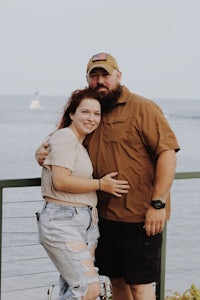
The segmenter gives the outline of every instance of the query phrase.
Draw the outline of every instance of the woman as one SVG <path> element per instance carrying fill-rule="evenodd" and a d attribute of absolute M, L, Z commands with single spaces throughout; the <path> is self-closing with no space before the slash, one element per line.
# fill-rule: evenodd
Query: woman
<path fill-rule="evenodd" d="M 98 275 L 98 271 L 94 266 L 94 255 L 99 233 L 97 224 L 98 220 L 96 207 L 97 203 L 96 191 L 101 190 L 105 192 L 111 193 L 119 198 L 123 193 L 127 193 L 129 186 L 127 181 L 120 181 L 112 178 L 118 174 L 115 172 L 108 174 L 100 179 L 93 179 L 92 176 L 93 171 L 91 162 L 87 152 L 82 143 L 86 136 L 97 128 L 100 122 L 101 114 L 101 108 L 96 94 L 88 88 L 73 92 L 66 106 L 58 128 L 49 138 L 50 148 L 50 152 L 44 162 L 42 173 L 42 195 L 45 200 L 45 204 L 41 214 L 38 214 L 38 222 L 39 234 L 41 243 L 47 252 L 60 274 L 60 287 L 59 300 L 94 300 L 99 296 L 100 290 Z"/>

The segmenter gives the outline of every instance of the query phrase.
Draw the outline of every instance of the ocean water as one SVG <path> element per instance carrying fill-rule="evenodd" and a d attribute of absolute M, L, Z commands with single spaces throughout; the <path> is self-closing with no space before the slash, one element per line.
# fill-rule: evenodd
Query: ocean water
<path fill-rule="evenodd" d="M 28 272 L 30 268 L 34 274 L 41 270 L 39 277 L 34 278 L 35 286 L 48 286 L 57 281 L 57 274 L 40 246 L 33 243 L 37 243 L 36 224 L 33 215 L 41 206 L 40 188 L 9 189 L 5 190 L 4 195 L 3 215 L 5 219 L 3 225 L 3 262 L 2 271 L 4 277 L 2 283 L 3 299 L 8 300 L 18 296 L 20 300 L 27 299 L 48 299 L 47 296 L 41 296 L 41 289 L 35 290 L 33 296 L 30 290 L 26 291 L 27 285 L 34 280 L 24 273 L 23 281 L 16 275 L 21 272 L 22 264 L 18 262 L 18 256 L 26 256 L 23 268 Z M 29 106 L 31 101 L 31 96 L 6 96 L 0 95 L 0 135 L 1 139 L 0 158 L 0 179 L 16 179 L 40 177 L 41 169 L 36 162 L 34 155 L 36 149 L 44 140 L 48 133 L 54 130 L 66 100 L 66 96 L 50 97 L 41 97 L 41 104 L 45 106 L 43 110 L 31 110 Z M 189 288 L 192 283 L 200 286 L 200 184 L 200 179 L 193 179 L 189 180 L 174 180 L 171 195 L 172 200 L 171 219 L 167 227 L 166 286 L 166 290 L 181 292 Z M 182 150 L 177 154 L 178 160 L 176 172 L 185 172 L 200 171 L 200 100 L 190 99 L 154 99 L 163 110 L 171 126 L 175 132 Z M 38 265 L 32 264 L 29 259 L 34 257 L 37 251 L 41 254 L 42 263 Z M 30 240 L 32 247 L 20 248 L 22 244 Z M 18 286 L 24 289 L 23 296 L 17 290 Z M 49 272 L 47 278 L 44 272 Z M 25 227 L 25 233 L 22 232 Z M 11 258 L 12 262 L 8 263 Z"/>

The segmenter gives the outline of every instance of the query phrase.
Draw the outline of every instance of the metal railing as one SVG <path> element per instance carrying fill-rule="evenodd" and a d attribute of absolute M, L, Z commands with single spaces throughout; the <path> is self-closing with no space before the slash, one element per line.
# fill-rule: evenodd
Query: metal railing
<path fill-rule="evenodd" d="M 0 180 L 0 236 L 0 270 L 2 276 L 2 227 L 3 211 L 3 189 L 21 187 L 19 188 L 26 187 L 33 187 L 40 186 L 41 184 L 41 178 L 31 178 L 29 179 L 18 179 Z M 156 291 L 157 299 L 160 300 L 164 300 L 165 294 L 165 280 L 166 258 L 166 237 L 167 227 L 166 225 L 163 234 L 163 243 L 162 248 L 161 263 L 161 267 L 160 280 L 157 285 L 156 287 Z M 175 175 L 175 179 L 191 179 L 200 178 L 200 172 L 182 172 L 180 173 L 176 173 Z M 1 298 L 1 283 L 0 281 L 0 300 Z"/>

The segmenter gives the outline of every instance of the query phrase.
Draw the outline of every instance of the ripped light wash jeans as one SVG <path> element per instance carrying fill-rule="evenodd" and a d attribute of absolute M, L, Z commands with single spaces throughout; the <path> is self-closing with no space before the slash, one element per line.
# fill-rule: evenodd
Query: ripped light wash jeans
<path fill-rule="evenodd" d="M 87 293 L 88 284 L 96 282 L 99 282 L 98 270 L 94 266 L 94 258 L 91 254 L 91 250 L 96 248 L 99 232 L 97 223 L 92 222 L 92 209 L 89 207 L 81 207 L 63 206 L 51 203 L 46 203 L 41 213 L 37 213 L 37 217 L 39 240 L 45 250 L 60 274 L 60 281 L 59 279 L 60 290 L 58 300 L 79 300 Z"/>

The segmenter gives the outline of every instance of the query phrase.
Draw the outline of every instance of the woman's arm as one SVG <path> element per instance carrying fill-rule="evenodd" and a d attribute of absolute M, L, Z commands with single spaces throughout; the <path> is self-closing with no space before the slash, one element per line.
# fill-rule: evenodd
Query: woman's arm
<path fill-rule="evenodd" d="M 86 193 L 99 190 L 112 194 L 117 197 L 121 197 L 123 193 L 128 193 L 128 190 L 130 187 L 127 181 L 113 179 L 117 174 L 117 172 L 113 172 L 104 176 L 100 179 L 90 179 L 76 176 L 72 175 L 69 169 L 57 166 L 52 166 L 52 176 L 54 188 L 65 192 L 74 193 L 78 194 L 79 193 Z"/>

